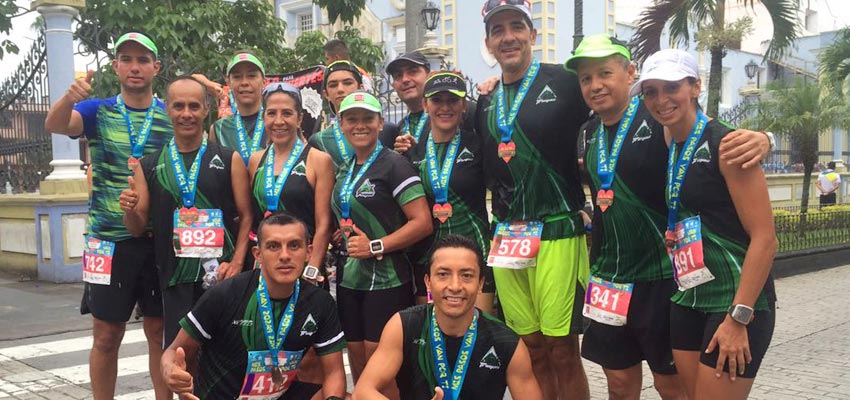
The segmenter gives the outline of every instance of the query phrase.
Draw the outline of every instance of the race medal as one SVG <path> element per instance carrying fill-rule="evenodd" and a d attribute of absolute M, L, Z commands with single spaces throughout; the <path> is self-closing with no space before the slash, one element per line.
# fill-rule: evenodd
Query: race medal
<path fill-rule="evenodd" d="M 673 231 L 669 230 L 668 229 L 665 233 L 665 244 L 668 249 L 672 249 L 675 246 L 676 242 L 676 235 Z"/>
<path fill-rule="evenodd" d="M 223 254 L 223 247 L 225 239 L 222 213 L 221 209 L 208 209 L 186 208 L 175 210 L 173 221 L 174 249 L 176 257 L 193 258 L 220 258 Z"/>
<path fill-rule="evenodd" d="M 604 190 L 600 189 L 597 194 L 596 204 L 603 213 L 613 204 L 614 198 L 614 193 L 612 189 Z"/>
<path fill-rule="evenodd" d="M 506 143 L 503 142 L 498 144 L 498 155 L 504 162 L 509 163 L 512 158 L 516 155 L 516 147 L 515 142 L 511 141 Z"/>
<path fill-rule="evenodd" d="M 271 400 L 280 398 L 289 388 L 296 379 L 302 356 L 300 352 L 288 351 L 278 351 L 278 367 L 274 366 L 271 360 L 271 353 L 267 351 L 249 351 L 248 356 L 248 362 L 246 372 L 238 399 L 243 400 Z"/>
<path fill-rule="evenodd" d="M 271 211 L 267 211 L 264 213 L 264 217 L 262 218 L 266 218 L 272 214 L 272 212 Z"/>
<path fill-rule="evenodd" d="M 114 255 L 115 243 L 109 241 L 101 240 L 90 236 L 86 238 L 86 243 L 83 255 L 83 281 L 93 284 L 106 285 L 110 285 L 111 279 L 112 260 Z"/>
<path fill-rule="evenodd" d="M 452 207 L 450 203 L 446 203 L 442 204 L 434 204 L 432 213 L 434 218 L 438 219 L 441 223 L 445 223 L 452 215 Z"/>
<path fill-rule="evenodd" d="M 128 158 L 128 169 L 132 171 L 140 164 L 139 160 L 135 157 L 132 156 Z"/>
<path fill-rule="evenodd" d="M 583 311 L 584 316 L 603 324 L 614 326 L 624 326 L 627 322 L 627 316 L 634 285 L 633 283 L 618 283 L 610 282 L 594 276 L 591 276 L 587 287 Z"/>
<path fill-rule="evenodd" d="M 675 246 L 668 250 L 670 254 L 674 268 L 674 277 L 681 291 L 693 288 L 716 279 L 705 265 L 701 233 L 701 223 L 699 215 L 682 220 L 677 224 L 675 232 L 676 238 Z"/>
<path fill-rule="evenodd" d="M 536 259 L 539 251 L 543 226 L 543 222 L 537 221 L 519 221 L 515 222 L 502 222 L 497 224 L 493 241 L 488 257 L 487 265 L 498 268 L 523 269 L 536 266 Z"/>
<path fill-rule="evenodd" d="M 352 233 L 353 235 L 354 230 L 354 226 L 353 221 L 349 218 L 345 218 L 347 219 L 341 219 L 339 223 L 341 231 L 345 236 L 347 238 L 351 236 Z"/>

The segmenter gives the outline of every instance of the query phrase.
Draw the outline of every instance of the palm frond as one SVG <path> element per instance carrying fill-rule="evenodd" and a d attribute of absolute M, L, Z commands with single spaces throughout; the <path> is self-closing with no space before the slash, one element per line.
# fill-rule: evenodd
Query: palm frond
<path fill-rule="evenodd" d="M 765 60 L 779 60 L 786 55 L 791 46 L 798 36 L 799 30 L 796 15 L 796 6 L 797 2 L 793 0 L 760 0 L 761 4 L 765 7 L 771 19 L 773 28 L 773 36 L 765 54 Z"/>
<path fill-rule="evenodd" d="M 650 55 L 659 50 L 661 37 L 664 28 L 667 22 L 676 11 L 686 6 L 686 0 L 664 0 L 655 2 L 641 13 L 637 25 L 636 31 L 631 42 L 632 52 L 632 56 L 635 61 L 641 63 Z"/>
<path fill-rule="evenodd" d="M 821 82 L 834 93 L 840 93 L 850 72 L 850 27 L 845 27 L 837 33 L 833 43 L 823 49 L 819 57 L 819 70 L 821 77 Z"/>

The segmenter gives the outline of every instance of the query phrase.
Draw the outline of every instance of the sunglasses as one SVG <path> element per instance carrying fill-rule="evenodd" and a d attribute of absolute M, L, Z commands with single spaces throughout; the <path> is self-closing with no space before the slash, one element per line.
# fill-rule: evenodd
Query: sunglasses
<path fill-rule="evenodd" d="M 275 82 L 269 84 L 263 89 L 262 93 L 262 97 L 266 98 L 270 95 L 276 92 L 281 92 L 288 93 L 292 95 L 300 101 L 300 91 L 296 87 L 289 83 L 283 82 Z"/>
<path fill-rule="evenodd" d="M 504 5 L 524 6 L 530 10 L 531 8 L 531 2 L 527 0 L 488 0 L 485 4 L 482 10 L 482 17 L 497 7 Z"/>

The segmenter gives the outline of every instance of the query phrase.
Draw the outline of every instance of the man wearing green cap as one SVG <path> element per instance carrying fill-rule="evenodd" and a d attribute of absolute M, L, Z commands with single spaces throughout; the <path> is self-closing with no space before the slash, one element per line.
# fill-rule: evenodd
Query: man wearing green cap
<path fill-rule="evenodd" d="M 135 237 L 125 228 L 119 196 L 143 156 L 162 148 L 173 135 L 171 121 L 166 114 L 164 104 L 153 96 L 152 83 L 160 68 L 157 46 L 144 34 L 132 32 L 121 36 L 115 43 L 115 58 L 111 63 L 120 83 L 120 94 L 111 98 L 89 99 L 94 71 L 88 71 L 86 77 L 73 83 L 65 95 L 54 104 L 47 115 L 45 126 L 48 131 L 76 138 L 86 135 L 91 156 L 91 191 L 83 279 L 85 283 L 80 313 L 93 315 L 93 345 L 90 355 L 90 374 L 94 399 L 112 399 L 115 389 L 118 353 L 126 323 L 137 302 L 144 316 L 143 328 L 148 342 L 150 370 L 157 399 L 166 399 L 169 395 L 160 375 L 158 361 L 162 353 L 162 300 L 157 280 L 153 243 L 148 225 L 140 237 Z"/>
<path fill-rule="evenodd" d="M 251 154 L 266 147 L 267 140 L 264 136 L 264 127 L 262 115 L 263 110 L 261 96 L 265 81 L 265 71 L 262 63 L 252 52 L 240 51 L 229 60 L 225 72 L 225 80 L 228 87 L 231 107 L 234 111 L 232 115 L 217 120 L 210 129 L 210 140 L 238 152 L 246 166 Z"/>
<path fill-rule="evenodd" d="M 677 377 L 670 344 L 669 299 L 677 289 L 663 236 L 667 207 L 664 195 L 668 150 L 662 126 L 652 118 L 640 97 L 629 98 L 629 89 L 636 73 L 626 44 L 605 34 L 587 36 L 567 61 L 566 68 L 577 73 L 584 100 L 596 114 L 583 128 L 585 147 L 584 161 L 596 210 L 593 215 L 590 281 L 582 312 L 590 320 L 582 345 L 582 357 L 602 365 L 608 381 L 609 399 L 639 399 L 642 386 L 641 360 L 646 360 L 654 376 L 654 386 L 664 400 L 687 398 Z M 767 137 L 759 132 L 740 131 L 740 139 L 730 144 L 741 156 L 732 162 L 757 163 L 769 146 Z"/>

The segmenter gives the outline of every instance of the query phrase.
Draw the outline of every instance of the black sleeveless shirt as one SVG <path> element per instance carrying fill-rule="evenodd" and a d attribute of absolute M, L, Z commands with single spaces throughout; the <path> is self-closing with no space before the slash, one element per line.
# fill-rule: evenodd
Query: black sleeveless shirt
<path fill-rule="evenodd" d="M 306 223 L 310 236 L 315 235 L 315 197 L 314 190 L 307 178 L 307 156 L 312 149 L 312 145 L 305 145 L 304 149 L 293 167 L 279 197 L 278 211 L 284 211 L 296 217 Z M 269 152 L 267 148 L 263 154 L 253 179 L 252 202 L 253 224 L 252 229 L 255 233 L 259 224 L 263 218 L 267 209 L 264 183 L 265 163 Z"/>

